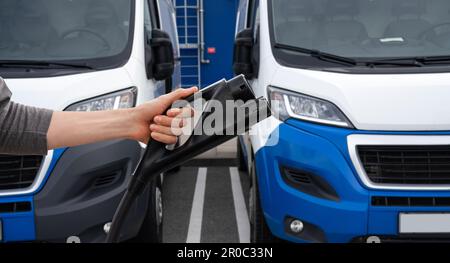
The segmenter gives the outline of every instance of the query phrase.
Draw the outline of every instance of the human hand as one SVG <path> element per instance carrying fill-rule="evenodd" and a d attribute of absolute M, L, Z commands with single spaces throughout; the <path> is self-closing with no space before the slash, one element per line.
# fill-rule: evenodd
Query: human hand
<path fill-rule="evenodd" d="M 198 91 L 198 87 L 194 87 L 187 89 L 179 89 L 171 93 L 159 97 L 151 101 L 141 105 L 133 109 L 133 121 L 135 126 L 132 138 L 147 144 L 150 138 L 166 144 L 174 144 L 177 140 L 177 136 L 181 135 L 181 129 L 184 125 L 183 118 L 191 117 L 190 114 L 186 114 L 186 110 L 176 109 L 171 109 L 165 113 L 166 108 L 167 109 L 175 102 L 191 95 Z"/>

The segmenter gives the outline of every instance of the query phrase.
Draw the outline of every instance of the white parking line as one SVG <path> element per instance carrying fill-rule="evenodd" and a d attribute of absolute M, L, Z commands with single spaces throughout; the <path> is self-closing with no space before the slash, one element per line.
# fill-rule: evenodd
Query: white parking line
<path fill-rule="evenodd" d="M 235 210 L 236 219 L 240 243 L 250 243 L 250 226 L 248 214 L 242 189 L 239 172 L 236 167 L 230 167 L 230 173 L 232 190 Z"/>
<path fill-rule="evenodd" d="M 198 171 L 193 201 L 190 218 L 188 233 L 186 243 L 200 243 L 201 239 L 201 235 L 203 215 L 204 200 L 206 181 L 207 172 L 207 168 L 199 168 Z"/>

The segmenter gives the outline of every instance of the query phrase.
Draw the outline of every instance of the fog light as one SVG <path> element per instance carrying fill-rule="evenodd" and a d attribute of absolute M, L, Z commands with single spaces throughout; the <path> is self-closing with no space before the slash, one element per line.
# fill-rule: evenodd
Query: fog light
<path fill-rule="evenodd" d="M 292 232 L 297 234 L 303 231 L 304 227 L 304 225 L 302 221 L 296 219 L 292 221 L 290 225 L 290 229 Z"/>
<path fill-rule="evenodd" d="M 103 229 L 106 235 L 107 234 L 108 234 L 111 228 L 112 223 L 110 222 L 108 223 L 106 223 L 103 228 Z"/>

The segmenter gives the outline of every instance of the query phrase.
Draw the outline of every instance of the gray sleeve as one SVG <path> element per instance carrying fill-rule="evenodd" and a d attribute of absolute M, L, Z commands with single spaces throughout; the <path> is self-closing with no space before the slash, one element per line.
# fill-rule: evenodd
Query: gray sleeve
<path fill-rule="evenodd" d="M 11 92 L 2 78 L 0 78 L 0 154 L 31 155 L 47 155 L 47 134 L 50 124 L 53 112 L 50 110 L 21 105 L 10 100 L 11 96 Z"/>

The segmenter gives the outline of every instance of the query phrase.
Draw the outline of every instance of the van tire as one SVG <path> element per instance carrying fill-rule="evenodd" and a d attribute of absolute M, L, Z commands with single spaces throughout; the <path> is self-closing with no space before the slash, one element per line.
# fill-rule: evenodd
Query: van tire
<path fill-rule="evenodd" d="M 257 180 L 256 171 L 254 162 L 253 161 L 250 173 L 251 181 L 250 193 L 249 198 L 249 204 L 250 234 L 250 243 L 278 243 L 280 240 L 273 235 L 268 226 L 266 222 L 265 217 L 261 205 L 260 195 L 259 188 Z"/>
<path fill-rule="evenodd" d="M 240 171 L 244 171 L 244 172 L 248 170 L 247 164 L 246 160 L 242 151 L 241 143 L 239 138 L 237 138 L 237 166 L 239 170 Z"/>
<path fill-rule="evenodd" d="M 163 239 L 163 224 L 162 189 L 162 180 L 161 176 L 157 176 L 149 186 L 150 187 L 149 194 L 149 201 L 147 211 L 142 225 L 137 236 L 132 242 L 145 243 L 162 243 Z"/>

